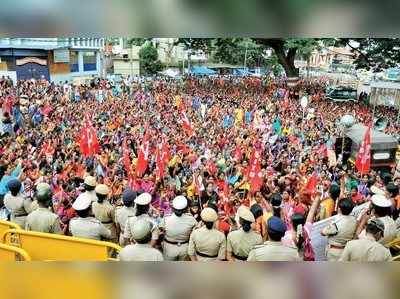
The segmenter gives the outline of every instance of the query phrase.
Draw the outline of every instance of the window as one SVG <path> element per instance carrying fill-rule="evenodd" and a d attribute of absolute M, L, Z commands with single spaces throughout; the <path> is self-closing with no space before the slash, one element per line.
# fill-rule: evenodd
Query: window
<path fill-rule="evenodd" d="M 83 57 L 84 71 L 96 71 L 96 52 L 88 51 L 87 52 L 83 52 Z"/>
<path fill-rule="evenodd" d="M 70 51 L 70 71 L 73 72 L 79 72 L 78 51 Z"/>

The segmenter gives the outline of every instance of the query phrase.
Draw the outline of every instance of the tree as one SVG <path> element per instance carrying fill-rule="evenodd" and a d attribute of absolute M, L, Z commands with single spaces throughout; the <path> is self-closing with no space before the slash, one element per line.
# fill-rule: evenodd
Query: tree
<path fill-rule="evenodd" d="M 339 38 L 335 40 L 335 46 L 348 46 L 355 55 L 356 57 L 354 63 L 357 69 L 365 69 L 377 72 L 387 68 L 399 66 L 400 62 L 400 38 L 360 38 L 356 39 L 344 38 Z"/>
<path fill-rule="evenodd" d="M 175 45 L 182 44 L 183 44 L 186 50 L 194 50 L 196 51 L 201 50 L 206 54 L 210 54 L 212 50 L 212 43 L 213 39 L 211 38 L 179 38 L 175 43 Z"/>
<path fill-rule="evenodd" d="M 242 65 L 246 64 L 247 67 L 258 67 L 267 65 L 265 55 L 265 49 L 261 46 L 256 43 L 250 38 L 219 38 L 215 40 L 213 47 L 214 51 L 213 59 L 219 62 L 237 65 Z"/>
<path fill-rule="evenodd" d="M 160 71 L 162 70 L 162 65 L 160 61 L 158 59 L 158 53 L 156 48 L 150 43 L 146 43 L 140 50 L 139 53 L 140 65 L 141 73 L 144 74 L 155 74 Z"/>
<path fill-rule="evenodd" d="M 258 38 L 253 40 L 266 47 L 272 48 L 278 60 L 284 69 L 287 77 L 299 77 L 299 70 L 295 66 L 294 62 L 297 55 L 306 54 L 310 55 L 313 50 L 321 47 L 322 40 L 318 39 L 292 39 L 272 38 L 268 39 Z"/>
<path fill-rule="evenodd" d="M 137 46 L 141 46 L 145 44 L 146 42 L 147 41 L 152 39 L 140 38 L 128 38 L 126 42 L 128 46 L 133 46 L 131 45 Z"/>

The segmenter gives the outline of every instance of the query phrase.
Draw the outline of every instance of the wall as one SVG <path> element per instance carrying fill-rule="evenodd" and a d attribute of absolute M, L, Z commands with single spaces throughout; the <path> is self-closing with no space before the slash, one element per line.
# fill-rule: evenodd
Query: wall
<path fill-rule="evenodd" d="M 123 60 L 114 60 L 114 74 L 120 74 L 125 76 L 130 75 L 131 75 L 132 71 L 131 70 L 131 65 L 130 61 L 126 62 Z M 140 72 L 140 68 L 139 61 L 135 60 L 133 62 L 133 75 L 139 75 Z"/>

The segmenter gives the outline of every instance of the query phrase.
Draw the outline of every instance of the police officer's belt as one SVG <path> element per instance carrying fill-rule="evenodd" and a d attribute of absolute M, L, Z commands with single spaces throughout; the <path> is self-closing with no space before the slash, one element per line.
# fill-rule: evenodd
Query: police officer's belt
<path fill-rule="evenodd" d="M 247 257 L 240 256 L 235 254 L 232 252 L 232 256 L 236 259 L 243 261 L 247 261 Z"/>
<path fill-rule="evenodd" d="M 24 217 L 29 215 L 26 213 L 22 214 L 14 215 L 14 217 Z"/>
<path fill-rule="evenodd" d="M 114 222 L 112 221 L 105 221 L 107 222 L 102 222 L 102 224 L 110 224 Z"/>
<path fill-rule="evenodd" d="M 179 246 L 185 244 L 189 242 L 189 241 L 178 242 L 170 241 L 166 239 L 164 239 L 164 241 L 170 244 L 177 245 Z"/>
<path fill-rule="evenodd" d="M 218 254 L 213 256 L 198 252 L 199 251 L 196 251 L 196 255 L 207 258 L 217 258 L 218 256 Z"/>

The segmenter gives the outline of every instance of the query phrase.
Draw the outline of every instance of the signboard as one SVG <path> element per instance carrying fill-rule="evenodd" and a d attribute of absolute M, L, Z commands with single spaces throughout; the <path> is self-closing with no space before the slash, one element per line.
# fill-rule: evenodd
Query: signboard
<path fill-rule="evenodd" d="M 69 49 L 56 49 L 53 51 L 54 63 L 69 63 L 70 61 L 70 54 Z"/>
<path fill-rule="evenodd" d="M 47 61 L 46 59 L 42 59 L 35 57 L 27 57 L 20 59 L 16 59 L 16 65 L 18 66 L 23 65 L 29 63 L 34 63 L 42 65 L 47 65 Z"/>

